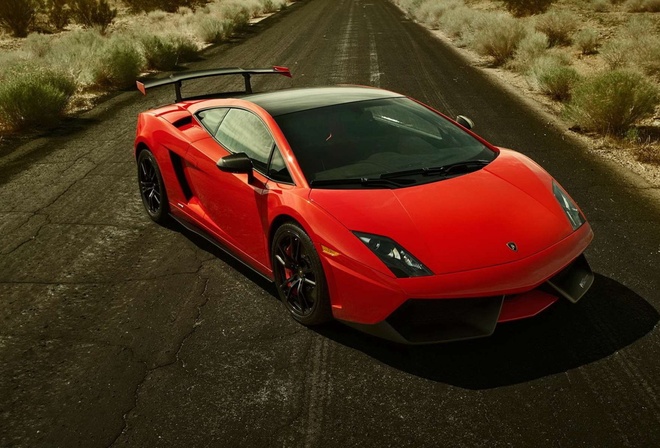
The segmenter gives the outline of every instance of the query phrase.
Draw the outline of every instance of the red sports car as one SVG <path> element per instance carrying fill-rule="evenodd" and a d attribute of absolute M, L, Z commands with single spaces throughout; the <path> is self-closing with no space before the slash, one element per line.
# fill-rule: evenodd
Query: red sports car
<path fill-rule="evenodd" d="M 172 83 L 176 91 L 176 103 L 139 114 L 135 150 L 141 196 L 148 215 L 157 223 L 172 218 L 221 247 L 274 283 L 281 299 L 291 316 L 304 325 L 315 325 L 334 318 L 356 328 L 393 341 L 416 344 L 475 338 L 492 334 L 497 323 L 534 316 L 562 298 L 576 303 L 591 286 L 594 276 L 583 254 L 594 235 L 583 214 L 563 188 L 541 167 L 520 153 L 496 147 L 471 132 L 472 122 L 461 115 L 455 121 L 407 96 L 376 88 L 349 86 L 289 89 L 253 94 L 250 81 L 252 76 L 266 74 L 292 75 L 285 67 L 249 70 L 234 68 L 191 72 L 137 84 L 140 91 Z M 182 99 L 181 83 L 187 79 L 236 74 L 245 77 L 245 92 Z"/>

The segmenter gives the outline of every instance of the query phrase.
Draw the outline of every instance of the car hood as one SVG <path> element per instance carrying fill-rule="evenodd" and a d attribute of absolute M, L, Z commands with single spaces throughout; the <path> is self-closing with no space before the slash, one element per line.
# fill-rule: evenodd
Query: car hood
<path fill-rule="evenodd" d="M 570 234 L 573 230 L 552 192 L 552 177 L 527 157 L 509 150 L 502 150 L 499 156 L 487 166 L 479 171 L 448 179 L 406 188 L 348 190 L 312 189 L 310 199 L 337 219 L 350 230 L 386 236 L 400 244 L 436 274 L 457 272 L 507 263 L 532 255 L 556 243 Z M 517 250 L 512 250 L 510 243 L 514 243 Z"/>

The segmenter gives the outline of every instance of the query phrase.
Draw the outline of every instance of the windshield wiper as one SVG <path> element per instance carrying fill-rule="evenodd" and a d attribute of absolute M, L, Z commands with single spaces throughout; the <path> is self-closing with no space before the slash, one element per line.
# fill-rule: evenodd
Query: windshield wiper
<path fill-rule="evenodd" d="M 359 178 L 331 179 L 313 180 L 310 182 L 310 186 L 315 187 L 346 186 L 359 186 L 375 188 L 398 188 L 415 182 L 413 181 L 409 182 L 405 181 L 395 181 L 384 178 L 380 177 L 381 178 L 369 178 L 365 177 Z"/>
<path fill-rule="evenodd" d="M 439 175 L 449 175 L 459 171 L 465 173 L 475 171 L 489 164 L 490 160 L 483 160 L 479 160 L 463 161 L 441 166 L 417 168 L 418 169 L 405 170 L 382 174 L 379 179 L 390 179 L 409 176 L 420 175 L 424 176 Z"/>

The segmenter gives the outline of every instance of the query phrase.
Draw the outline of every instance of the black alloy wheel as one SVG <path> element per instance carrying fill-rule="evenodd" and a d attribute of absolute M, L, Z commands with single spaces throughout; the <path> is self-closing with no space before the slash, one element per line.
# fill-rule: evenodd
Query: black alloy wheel
<path fill-rule="evenodd" d="M 138 179 L 141 197 L 145 209 L 152 220 L 160 224 L 164 224 L 167 220 L 168 216 L 168 205 L 166 192 L 162 178 L 156 159 L 150 151 L 145 149 L 140 152 L 137 162 L 138 166 Z"/>
<path fill-rule="evenodd" d="M 277 229 L 273 239 L 271 254 L 271 261 L 278 295 L 293 318 L 304 325 L 317 325 L 330 320 L 332 316 L 325 277 L 320 259 L 309 236 L 297 225 L 293 223 L 286 223 Z"/>

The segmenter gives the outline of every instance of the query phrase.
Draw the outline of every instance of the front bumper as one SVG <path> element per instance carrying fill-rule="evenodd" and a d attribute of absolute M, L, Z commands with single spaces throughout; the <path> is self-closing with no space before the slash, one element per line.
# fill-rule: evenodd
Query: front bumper
<path fill-rule="evenodd" d="M 431 343 L 476 338 L 491 335 L 497 323 L 520 319 L 537 315 L 562 297 L 576 303 L 592 285 L 594 276 L 583 253 L 593 237 L 592 229 L 586 223 L 581 228 L 553 246 L 532 256 L 514 262 L 472 271 L 407 279 L 393 279 L 373 270 L 359 272 L 333 259 L 323 261 L 331 268 L 327 270 L 334 317 L 359 330 L 393 341 L 410 344 Z"/>
<path fill-rule="evenodd" d="M 410 344 L 425 344 L 472 339 L 491 335 L 498 323 L 522 319 L 536 315 L 555 303 L 561 295 L 575 304 L 593 284 L 594 276 L 584 255 L 580 255 L 573 263 L 539 287 L 525 293 L 508 296 L 483 297 L 479 298 L 430 300 L 426 299 L 409 299 L 386 319 L 373 325 L 344 322 L 361 331 L 399 343 Z"/>

